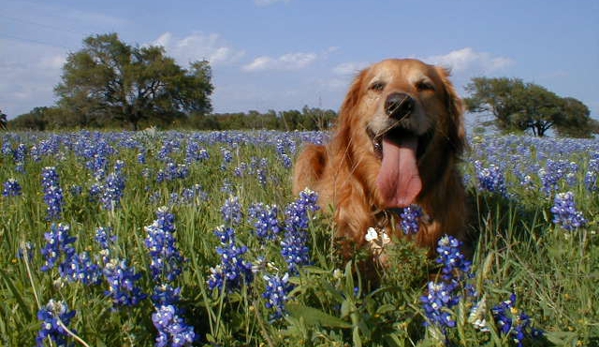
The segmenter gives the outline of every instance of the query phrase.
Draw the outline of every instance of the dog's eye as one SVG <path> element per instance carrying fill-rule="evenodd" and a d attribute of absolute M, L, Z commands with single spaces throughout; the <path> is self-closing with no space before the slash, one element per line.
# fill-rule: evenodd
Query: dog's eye
<path fill-rule="evenodd" d="M 435 90 L 435 86 L 430 82 L 426 81 L 418 81 L 420 82 L 416 83 L 416 88 L 420 91 L 426 91 L 428 90 L 433 91 Z"/>
<path fill-rule="evenodd" d="M 372 83 L 369 88 L 371 90 L 378 91 L 382 91 L 384 89 L 385 85 L 383 82 L 378 81 L 373 83 Z"/>

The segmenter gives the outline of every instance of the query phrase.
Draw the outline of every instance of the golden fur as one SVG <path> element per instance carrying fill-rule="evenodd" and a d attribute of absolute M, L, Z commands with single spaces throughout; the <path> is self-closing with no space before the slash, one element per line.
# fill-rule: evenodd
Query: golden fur
<path fill-rule="evenodd" d="M 354 80 L 341 107 L 336 128 L 329 143 L 323 146 L 311 144 L 304 147 L 295 164 L 293 183 L 293 189 L 295 194 L 307 187 L 319 193 L 319 204 L 326 210 L 328 205 L 333 205 L 338 237 L 354 248 L 364 245 L 367 231 L 371 226 L 400 236 L 404 234 L 396 227 L 398 220 L 397 208 L 406 206 L 405 198 L 400 204 L 389 203 L 389 192 L 382 192 L 377 181 L 382 164 L 382 151 L 375 143 L 384 137 L 401 137 L 405 132 L 418 137 L 418 148 L 417 167 L 421 183 L 421 189 L 409 188 L 419 194 L 414 198 L 406 201 L 421 206 L 425 214 L 420 223 L 420 231 L 413 236 L 419 245 L 433 249 L 441 235 L 448 234 L 463 239 L 465 235 L 466 213 L 466 196 L 461 177 L 456 166 L 466 145 L 462 111 L 462 102 L 448 78 L 450 74 L 445 69 L 425 64 L 415 59 L 389 59 L 376 64 L 360 72 Z M 412 99 L 412 106 L 396 119 L 390 119 L 388 106 L 390 94 L 408 96 Z M 398 143 L 403 139 L 390 139 Z M 344 247 L 346 254 L 349 247 Z"/>

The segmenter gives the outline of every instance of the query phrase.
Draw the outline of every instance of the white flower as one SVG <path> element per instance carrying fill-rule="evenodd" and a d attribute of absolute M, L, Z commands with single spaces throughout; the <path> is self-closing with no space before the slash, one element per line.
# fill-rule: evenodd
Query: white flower
<path fill-rule="evenodd" d="M 368 242 L 372 242 L 378 239 L 378 234 L 376 230 L 372 227 L 370 227 L 367 231 L 367 233 L 365 237 L 365 240 Z"/>

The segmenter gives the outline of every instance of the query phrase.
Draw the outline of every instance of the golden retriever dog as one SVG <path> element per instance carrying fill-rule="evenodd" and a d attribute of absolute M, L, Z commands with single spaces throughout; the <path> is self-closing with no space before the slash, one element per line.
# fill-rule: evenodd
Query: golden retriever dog
<path fill-rule="evenodd" d="M 429 65 L 414 59 L 388 59 L 380 62 L 360 72 L 353 82 L 341 107 L 335 131 L 327 145 L 307 145 L 299 155 L 294 168 L 293 188 L 295 195 L 307 187 L 319 194 L 319 205 L 326 210 L 329 205 L 333 207 L 337 233 L 346 257 L 351 256 L 353 250 L 364 245 L 367 232 L 374 229 L 385 234 L 405 237 L 398 225 L 400 210 L 416 203 L 423 211 L 418 233 L 406 237 L 414 238 L 417 244 L 433 250 L 439 238 L 447 233 L 463 240 L 466 227 L 466 195 L 460 174 L 456 166 L 466 146 L 462 102 L 448 78 L 450 73 L 442 68 Z"/>

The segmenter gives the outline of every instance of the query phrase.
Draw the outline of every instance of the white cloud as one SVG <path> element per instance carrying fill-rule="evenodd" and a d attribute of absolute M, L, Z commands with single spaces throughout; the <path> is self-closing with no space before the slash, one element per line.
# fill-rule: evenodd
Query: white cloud
<path fill-rule="evenodd" d="M 214 33 L 208 34 L 197 32 L 185 37 L 181 38 L 174 37 L 170 32 L 166 32 L 150 44 L 164 47 L 168 56 L 171 56 L 177 60 L 179 64 L 186 65 L 191 62 L 204 59 L 208 60 L 212 65 L 225 64 L 234 62 L 240 59 L 246 53 L 242 50 L 238 50 L 232 47 L 222 39 L 220 35 Z"/>
<path fill-rule="evenodd" d="M 276 3 L 287 3 L 291 0 L 254 0 L 254 4 L 258 6 L 267 6 L 272 5 Z"/>
<path fill-rule="evenodd" d="M 450 68 L 454 73 L 488 73 L 503 69 L 504 68 L 514 64 L 514 62 L 511 58 L 494 56 L 490 53 L 486 52 L 478 52 L 469 47 L 467 47 L 462 49 L 453 51 L 445 55 L 433 56 L 423 59 L 426 61 L 433 64 Z"/>
<path fill-rule="evenodd" d="M 303 69 L 313 63 L 318 57 L 318 55 L 314 53 L 288 53 L 277 58 L 273 58 L 268 56 L 261 56 L 256 58 L 250 63 L 242 67 L 243 70 L 248 72 L 270 70 L 281 70 L 286 71 Z"/>
<path fill-rule="evenodd" d="M 333 68 L 333 73 L 337 75 L 343 76 L 350 75 L 354 75 L 370 65 L 368 62 L 348 62 L 346 63 L 342 63 L 338 65 Z"/>
<path fill-rule="evenodd" d="M 12 48 L 0 55 L 0 92 L 0 108 L 12 118 L 21 114 L 28 112 L 35 107 L 52 105 L 55 100 L 53 89 L 60 81 L 61 70 L 66 58 L 65 54 L 62 49 L 42 44 L 4 40 L 0 40 L 0 46 Z"/>

